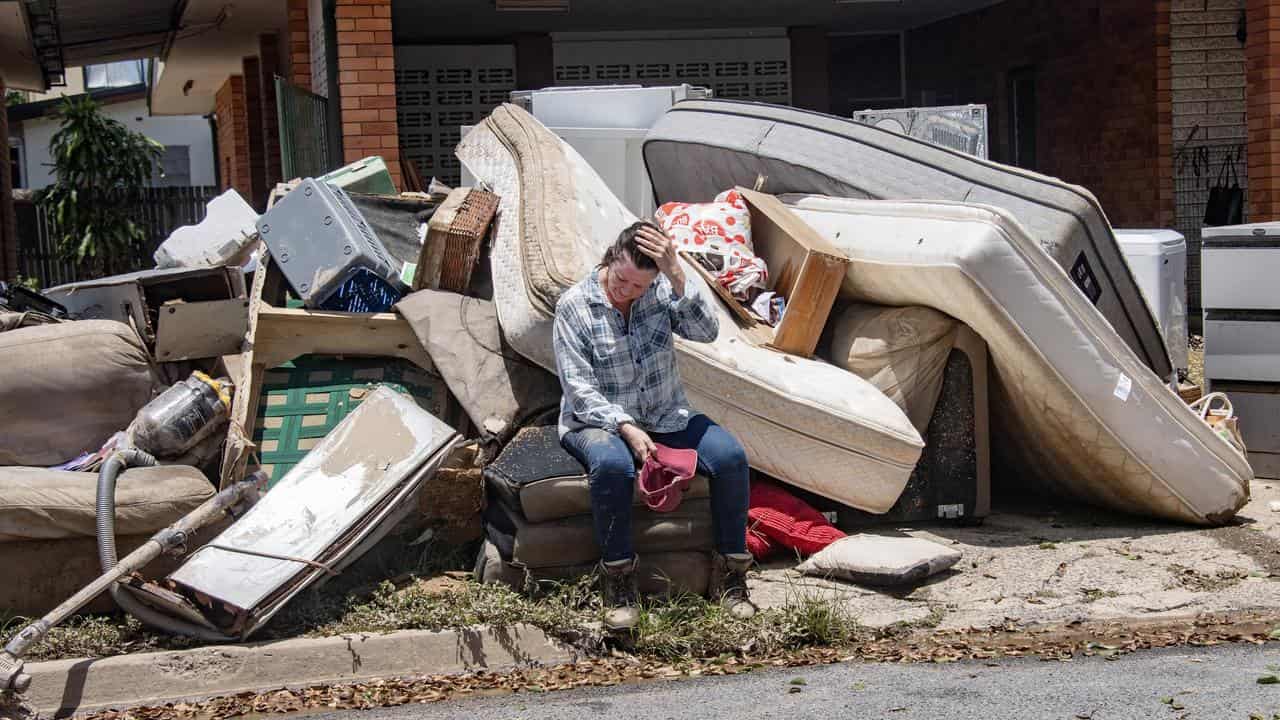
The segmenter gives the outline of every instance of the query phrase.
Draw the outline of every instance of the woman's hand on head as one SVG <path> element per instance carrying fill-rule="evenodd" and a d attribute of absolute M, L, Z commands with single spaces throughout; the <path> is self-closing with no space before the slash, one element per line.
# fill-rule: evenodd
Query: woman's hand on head
<path fill-rule="evenodd" d="M 665 232 L 653 225 L 645 224 L 639 230 L 636 236 L 636 246 L 643 253 L 653 259 L 660 272 L 667 276 L 678 293 L 683 291 L 684 281 L 683 271 L 680 267 L 678 256 L 674 241 Z"/>

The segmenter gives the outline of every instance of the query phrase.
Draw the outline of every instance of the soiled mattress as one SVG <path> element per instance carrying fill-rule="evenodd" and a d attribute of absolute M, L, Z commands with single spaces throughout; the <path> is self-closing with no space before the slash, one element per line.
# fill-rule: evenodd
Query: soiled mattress
<path fill-rule="evenodd" d="M 739 101 L 707 100 L 681 102 L 667 112 L 645 138 L 644 154 L 657 201 L 706 201 L 722 190 L 738 185 L 753 186 L 758 176 L 765 178 L 763 190 L 772 194 L 807 193 L 860 199 L 961 201 L 991 205 L 1011 212 L 1045 251 L 1070 276 L 1144 364 L 1166 380 L 1172 376 L 1172 365 L 1158 326 L 1129 269 L 1098 201 L 1085 189 L 1049 177 L 973 157 L 852 120 L 785 107 Z"/>
<path fill-rule="evenodd" d="M 827 363 L 788 355 L 750 345 L 724 307 L 713 301 L 720 320 L 720 335 L 711 343 L 676 342 L 680 372 L 692 404 L 735 434 L 744 443 L 751 465 L 781 480 L 860 509 L 881 514 L 893 506 L 908 479 L 924 445 L 918 433 L 902 410 L 862 378 Z M 502 197 L 491 253 L 494 296 L 503 333 L 513 349 L 542 366 L 555 370 L 551 338 L 555 304 L 561 293 L 587 274 L 619 232 L 636 220 L 581 157 L 525 111 L 504 104 L 465 137 L 456 153 L 473 175 Z M 698 291 L 711 298 L 711 292 L 691 268 L 685 271 Z"/>
<path fill-rule="evenodd" d="M 1010 213 L 994 207 L 954 203 L 892 202 L 795 195 L 781 198 L 791 209 L 852 259 L 841 294 L 856 301 L 896 306 L 925 305 L 946 313 L 968 325 L 988 343 L 992 368 L 992 445 L 1009 460 L 1019 481 L 1045 480 L 1088 500 L 1126 512 L 1205 524 L 1224 523 L 1248 500 L 1252 470 L 1244 457 L 1209 429 L 1162 380 L 1142 362 L 1060 266 Z"/>

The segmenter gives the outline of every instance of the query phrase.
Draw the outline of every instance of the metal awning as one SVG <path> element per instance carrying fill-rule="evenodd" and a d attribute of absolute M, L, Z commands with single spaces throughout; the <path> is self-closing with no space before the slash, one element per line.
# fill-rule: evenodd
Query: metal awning
<path fill-rule="evenodd" d="M 23 18 L 33 59 L 39 67 L 45 87 L 63 84 L 64 68 L 117 61 L 160 56 L 177 28 L 186 0 L 18 0 L 16 4 Z"/>

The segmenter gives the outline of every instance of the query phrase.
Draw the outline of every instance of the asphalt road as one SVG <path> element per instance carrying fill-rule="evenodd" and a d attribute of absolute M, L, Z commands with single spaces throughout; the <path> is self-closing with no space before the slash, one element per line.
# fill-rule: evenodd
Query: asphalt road
<path fill-rule="evenodd" d="M 1268 665 L 1280 665 L 1280 648 L 1236 644 L 1209 648 L 1180 648 L 1131 654 L 1113 660 L 1082 658 L 1066 663 L 1025 659 L 944 664 L 848 664 L 752 673 L 733 677 L 702 678 L 550 693 L 544 695 L 520 694 L 360 712 L 359 720 L 410 720 L 443 718 L 536 719 L 607 718 L 611 720 L 786 718 L 915 720 L 920 719 L 973 720 L 1050 718 L 1106 720 L 1125 718 L 1248 720 L 1254 713 L 1268 720 L 1280 717 L 1280 685 L 1258 685 L 1257 677 L 1269 674 Z M 307 717 L 352 720 L 348 711 Z"/>

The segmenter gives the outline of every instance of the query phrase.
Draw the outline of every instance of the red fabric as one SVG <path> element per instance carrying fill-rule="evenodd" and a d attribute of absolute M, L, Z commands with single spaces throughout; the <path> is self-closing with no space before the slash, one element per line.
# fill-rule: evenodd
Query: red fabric
<path fill-rule="evenodd" d="M 648 507 L 655 512 L 672 512 L 679 506 L 684 491 L 688 490 L 696 469 L 698 456 L 696 450 L 688 449 L 676 449 L 655 443 L 655 449 L 646 461 L 637 476 L 637 488 Z"/>
<path fill-rule="evenodd" d="M 746 543 L 747 549 L 757 561 L 765 559 L 774 552 L 775 548 L 772 541 L 765 535 L 757 529 L 749 526 L 746 532 Z"/>
<path fill-rule="evenodd" d="M 829 523 L 823 515 L 806 503 L 775 484 L 763 481 L 753 480 L 751 485 L 748 515 L 749 524 L 755 532 L 765 535 L 775 545 L 795 550 L 805 555 L 815 553 L 847 535 Z M 752 533 L 748 532 L 748 542 L 750 547 Z"/>

